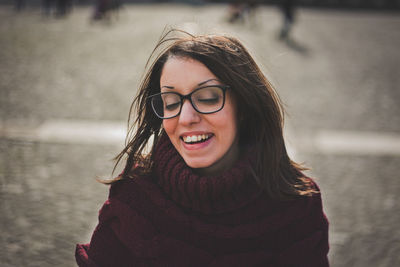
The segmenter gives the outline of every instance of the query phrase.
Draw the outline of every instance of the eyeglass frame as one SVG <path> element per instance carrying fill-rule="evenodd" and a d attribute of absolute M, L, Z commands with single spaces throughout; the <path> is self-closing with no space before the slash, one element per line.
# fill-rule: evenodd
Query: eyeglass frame
<path fill-rule="evenodd" d="M 226 97 L 226 90 L 230 88 L 230 86 L 226 85 L 208 85 L 206 86 L 198 87 L 190 93 L 185 95 L 175 92 L 162 92 L 148 96 L 149 97 L 146 98 L 150 100 L 152 109 L 154 113 L 158 118 L 163 119 L 169 119 L 174 118 L 180 115 L 184 102 L 184 100 L 188 100 L 195 111 L 201 114 L 212 114 L 218 112 L 224 108 L 225 101 Z M 198 110 L 192 101 L 192 100 L 191 96 L 197 91 L 209 87 L 217 87 L 221 89 L 223 93 L 223 101 L 221 107 L 215 111 L 207 112 L 202 112 Z M 152 99 L 155 96 L 161 95 L 166 93 L 170 93 L 178 95 L 180 98 L 180 106 L 179 111 L 176 115 L 169 117 L 162 117 L 158 115 L 154 106 Z"/>

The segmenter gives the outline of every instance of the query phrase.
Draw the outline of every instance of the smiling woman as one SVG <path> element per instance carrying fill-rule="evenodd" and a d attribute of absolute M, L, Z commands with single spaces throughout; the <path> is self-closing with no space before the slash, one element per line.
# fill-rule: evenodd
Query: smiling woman
<path fill-rule="evenodd" d="M 277 94 L 243 45 L 236 38 L 218 35 L 204 35 L 196 36 L 173 29 L 164 35 L 154 51 L 163 48 L 147 72 L 132 106 L 131 115 L 135 114 L 127 145 L 117 157 L 117 164 L 127 155 L 124 171 L 116 178 L 108 182 L 111 186 L 109 198 L 100 211 L 99 222 L 89 244 L 77 245 L 76 258 L 79 266 L 328 266 L 328 223 L 322 209 L 320 193 L 314 181 L 303 173 L 305 169 L 289 159 L 283 137 L 283 110 Z M 150 153 L 145 153 L 147 145 L 151 146 Z M 181 33 L 181 37 L 170 37 L 175 33 Z M 150 137 L 154 143 L 149 144 Z"/>

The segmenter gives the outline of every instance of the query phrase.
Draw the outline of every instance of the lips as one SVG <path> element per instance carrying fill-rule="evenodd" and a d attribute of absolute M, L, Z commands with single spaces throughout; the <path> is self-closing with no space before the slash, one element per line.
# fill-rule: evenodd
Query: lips
<path fill-rule="evenodd" d="M 186 133 L 180 136 L 180 138 L 185 144 L 190 145 L 203 143 L 209 140 L 213 135 L 212 133 L 202 133 L 196 132 L 198 133 Z"/>
<path fill-rule="evenodd" d="M 191 135 L 183 136 L 181 137 L 183 141 L 187 144 L 199 143 L 204 142 L 210 138 L 211 136 L 211 134 L 198 134 L 196 135 Z"/>

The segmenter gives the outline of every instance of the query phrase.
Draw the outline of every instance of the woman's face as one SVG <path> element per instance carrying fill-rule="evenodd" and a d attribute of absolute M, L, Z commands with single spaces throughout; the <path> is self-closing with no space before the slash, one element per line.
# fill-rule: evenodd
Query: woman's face
<path fill-rule="evenodd" d="M 225 104 L 222 110 L 211 114 L 201 114 L 196 111 L 188 100 L 184 100 L 180 115 L 176 117 L 163 120 L 163 126 L 171 141 L 188 166 L 198 169 L 198 171 L 204 174 L 210 174 L 224 170 L 232 166 L 238 157 L 238 133 L 234 101 L 231 93 L 228 88 L 226 92 Z M 161 92 L 176 92 L 185 96 L 201 86 L 216 85 L 222 85 L 217 78 L 205 65 L 198 61 L 188 58 L 174 57 L 170 57 L 165 64 L 162 71 L 160 81 Z M 193 140 L 193 136 L 200 137 L 201 141 L 193 143 L 188 137 Z"/>

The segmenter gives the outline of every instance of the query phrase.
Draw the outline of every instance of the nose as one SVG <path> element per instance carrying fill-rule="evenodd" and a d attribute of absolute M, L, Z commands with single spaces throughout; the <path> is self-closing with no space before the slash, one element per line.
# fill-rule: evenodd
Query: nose
<path fill-rule="evenodd" d="M 184 125 L 191 125 L 191 124 L 199 122 L 201 118 L 200 119 L 200 114 L 194 109 L 189 100 L 185 99 L 182 105 L 182 107 L 181 112 L 179 116 L 179 123 L 183 124 Z"/>

